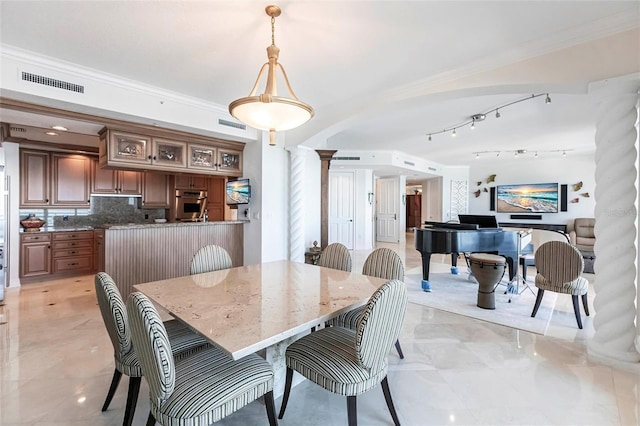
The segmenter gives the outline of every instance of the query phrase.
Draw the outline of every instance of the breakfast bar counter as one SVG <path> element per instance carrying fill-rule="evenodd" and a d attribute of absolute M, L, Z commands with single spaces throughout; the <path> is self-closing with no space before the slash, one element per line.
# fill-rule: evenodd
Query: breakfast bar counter
<path fill-rule="evenodd" d="M 108 225 L 103 226 L 104 230 L 104 271 L 113 278 L 120 291 L 125 299 L 133 290 L 133 285 L 148 282 L 189 275 L 191 260 L 196 251 L 204 245 L 215 244 L 226 249 L 230 256 L 234 267 L 243 265 L 243 229 L 244 221 L 226 221 L 224 222 L 196 222 Z"/>

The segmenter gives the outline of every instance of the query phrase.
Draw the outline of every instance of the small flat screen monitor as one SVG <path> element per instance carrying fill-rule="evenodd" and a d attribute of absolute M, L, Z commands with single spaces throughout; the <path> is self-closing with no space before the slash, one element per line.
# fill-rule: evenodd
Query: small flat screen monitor
<path fill-rule="evenodd" d="M 226 184 L 226 205 L 232 205 L 247 204 L 250 202 L 251 194 L 251 188 L 249 183 L 249 179 L 239 179 L 234 181 L 228 181 Z"/>
<path fill-rule="evenodd" d="M 495 216 L 491 215 L 469 215 L 459 214 L 458 217 L 461 224 L 477 224 L 481 228 L 498 228 L 498 224 Z"/>

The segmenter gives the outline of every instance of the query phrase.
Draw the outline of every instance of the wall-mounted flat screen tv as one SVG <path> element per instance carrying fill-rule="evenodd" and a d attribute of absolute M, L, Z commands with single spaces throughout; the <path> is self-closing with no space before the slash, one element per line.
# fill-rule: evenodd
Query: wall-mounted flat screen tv
<path fill-rule="evenodd" d="M 497 212 L 508 213 L 558 213 L 558 183 L 541 183 L 538 184 L 497 185 Z"/>
<path fill-rule="evenodd" d="M 247 204 L 250 202 L 251 192 L 251 188 L 249 183 L 249 179 L 239 179 L 234 181 L 228 181 L 226 184 L 226 204 L 229 205 Z"/>

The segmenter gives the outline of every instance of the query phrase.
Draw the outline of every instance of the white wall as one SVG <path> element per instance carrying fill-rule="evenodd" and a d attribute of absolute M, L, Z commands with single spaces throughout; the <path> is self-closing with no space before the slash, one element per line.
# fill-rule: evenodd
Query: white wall
<path fill-rule="evenodd" d="M 288 155 L 284 148 L 284 134 L 277 134 L 277 146 L 269 146 L 267 132 L 262 132 L 261 139 L 256 143 L 249 143 L 245 146 L 243 158 L 244 177 L 250 178 L 252 195 L 250 205 L 250 223 L 244 225 L 244 265 L 287 259 L 288 240 L 289 236 L 288 227 L 288 184 L 289 174 Z M 238 208 L 243 211 L 243 205 Z"/>
<path fill-rule="evenodd" d="M 574 157 L 567 154 L 567 157 L 556 156 L 551 158 L 513 157 L 506 158 L 500 157 L 496 160 L 486 161 L 479 159 L 471 164 L 469 194 L 469 214 L 495 214 L 499 222 L 534 222 L 571 225 L 574 218 L 589 217 L 595 217 L 595 161 L 592 155 Z M 538 221 L 513 219 L 509 218 L 510 214 L 493 212 L 489 210 L 490 204 L 490 192 L 482 192 L 477 199 L 473 193 L 478 189 L 482 189 L 486 187 L 508 184 L 553 183 L 568 184 L 568 197 L 567 212 L 549 213 L 542 213 L 542 220 Z M 572 185 L 580 181 L 584 182 L 582 188 L 578 192 L 573 191 Z M 487 184 L 486 180 L 492 174 L 496 175 L 495 182 Z M 589 192 L 589 199 L 578 194 Z M 577 203 L 569 202 L 576 197 L 580 201 Z M 483 182 L 478 186 L 477 181 Z"/>

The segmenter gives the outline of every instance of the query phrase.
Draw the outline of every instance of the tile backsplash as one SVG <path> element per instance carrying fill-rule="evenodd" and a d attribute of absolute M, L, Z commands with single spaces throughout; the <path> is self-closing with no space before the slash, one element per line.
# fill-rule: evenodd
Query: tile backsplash
<path fill-rule="evenodd" d="M 96 226 L 107 224 L 150 223 L 157 218 L 165 218 L 165 209 L 142 209 L 138 208 L 139 198 L 133 197 L 119 197 L 91 196 L 90 209 L 20 209 L 20 219 L 32 214 L 48 222 L 46 226 L 63 227 Z"/>

